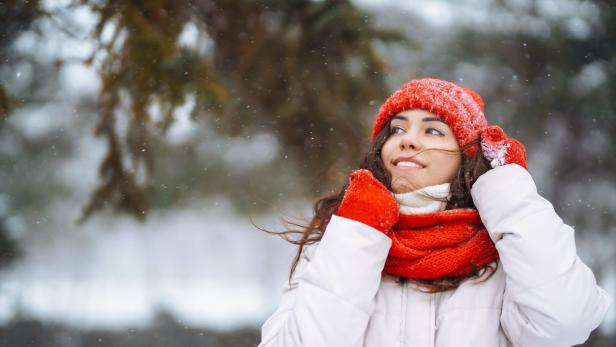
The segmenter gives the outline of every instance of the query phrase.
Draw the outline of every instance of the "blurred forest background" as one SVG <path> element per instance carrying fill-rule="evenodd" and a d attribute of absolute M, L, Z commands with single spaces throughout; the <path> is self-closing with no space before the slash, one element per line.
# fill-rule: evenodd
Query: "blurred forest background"
<path fill-rule="evenodd" d="M 0 0 L 0 346 L 253 346 L 259 342 L 259 327 L 276 306 L 295 248 L 254 228 L 250 219 L 263 227 L 282 231 L 281 217 L 302 221 L 310 217 L 310 205 L 314 198 L 339 187 L 359 161 L 375 112 L 390 92 L 410 79 L 429 76 L 447 79 L 478 90 L 485 100 L 487 118 L 527 145 L 529 166 L 542 195 L 549 199 L 566 222 L 575 227 L 579 255 L 594 271 L 601 286 L 616 295 L 616 4 L 612 1 L 547 0 L 381 1 L 236 0 L 144 1 L 129 0 L 31 1 Z M 603 325 L 593 333 L 585 346 L 615 346 L 616 316 L 613 308 Z"/>

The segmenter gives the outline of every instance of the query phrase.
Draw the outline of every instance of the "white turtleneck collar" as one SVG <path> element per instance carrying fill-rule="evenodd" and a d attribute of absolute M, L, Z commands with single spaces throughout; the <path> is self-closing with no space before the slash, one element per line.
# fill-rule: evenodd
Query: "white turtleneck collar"
<path fill-rule="evenodd" d="M 442 198 L 448 198 L 450 195 L 450 183 L 445 183 L 441 184 L 424 187 L 414 191 L 403 193 L 393 194 L 400 206 L 400 213 L 405 214 L 430 213 L 444 210 L 447 203 L 435 200 L 429 197 Z"/>

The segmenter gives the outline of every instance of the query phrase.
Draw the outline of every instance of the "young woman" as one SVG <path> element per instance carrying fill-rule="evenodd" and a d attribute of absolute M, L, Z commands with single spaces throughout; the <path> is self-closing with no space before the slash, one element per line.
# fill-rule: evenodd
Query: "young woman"
<path fill-rule="evenodd" d="M 483 103 L 477 92 L 437 79 L 412 80 L 393 94 L 382 106 L 372 129 L 372 142 L 361 169 L 354 172 L 339 194 L 316 201 L 314 218 L 302 232 L 298 254 L 278 308 L 262 327 L 261 347 L 422 346 L 517 346 L 526 347 L 569 346 L 583 343 L 604 318 L 612 299 L 596 283 L 593 272 L 577 257 L 573 229 L 562 221 L 549 202 L 540 196 L 527 169 L 525 149 L 521 143 L 507 137 L 499 126 L 488 126 L 483 111 Z"/>

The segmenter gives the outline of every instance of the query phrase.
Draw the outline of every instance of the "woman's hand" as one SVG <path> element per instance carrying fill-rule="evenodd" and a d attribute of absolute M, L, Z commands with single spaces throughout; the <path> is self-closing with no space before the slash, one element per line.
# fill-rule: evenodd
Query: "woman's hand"
<path fill-rule="evenodd" d="M 336 213 L 339 216 L 355 220 L 370 226 L 384 233 L 388 232 L 398 220 L 399 214 L 399 206 L 392 193 L 366 169 L 361 169 L 353 172 L 350 176 L 349 183 L 344 197 Z"/>
<path fill-rule="evenodd" d="M 492 168 L 513 163 L 517 164 L 528 170 L 525 146 L 520 142 L 507 136 L 503 130 L 503 129 L 495 125 L 491 125 L 482 131 L 481 136 L 481 148 L 485 158 L 489 160 Z"/>

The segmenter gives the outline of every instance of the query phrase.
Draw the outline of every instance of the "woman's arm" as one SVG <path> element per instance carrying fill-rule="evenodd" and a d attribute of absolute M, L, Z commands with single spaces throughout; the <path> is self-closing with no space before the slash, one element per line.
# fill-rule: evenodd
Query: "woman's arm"
<path fill-rule="evenodd" d="M 339 346 L 362 346 L 365 331 L 371 314 L 374 308 L 374 298 L 380 284 L 381 274 L 392 240 L 381 232 L 363 223 L 334 215 L 329 223 L 322 239 L 316 248 L 315 253 L 311 250 L 304 254 L 292 279 L 291 288 L 286 282 L 280 305 L 276 311 L 263 325 L 260 347 Z"/>
<path fill-rule="evenodd" d="M 262 327 L 262 347 L 337 346 L 362 346 L 369 318 L 373 311 L 375 302 L 375 296 L 380 284 L 381 275 L 392 241 L 386 234 L 397 221 L 399 214 L 399 206 L 390 191 L 367 170 L 358 170 L 351 174 L 349 185 L 335 215 L 331 218 L 313 256 L 307 254 L 302 260 L 293 277 L 292 288 L 285 287 L 280 307 Z"/>
<path fill-rule="evenodd" d="M 471 193 L 482 220 L 496 246 L 506 277 L 506 289 L 504 294 L 501 321 L 502 326 L 514 346 L 530 347 L 569 346 L 583 343 L 589 335 L 601 322 L 611 303 L 609 295 L 597 285 L 593 272 L 577 257 L 573 228 L 565 224 L 555 211 L 552 204 L 538 194 L 533 180 L 528 171 L 516 164 L 509 164 L 489 171 L 480 177 L 473 186 Z"/>

